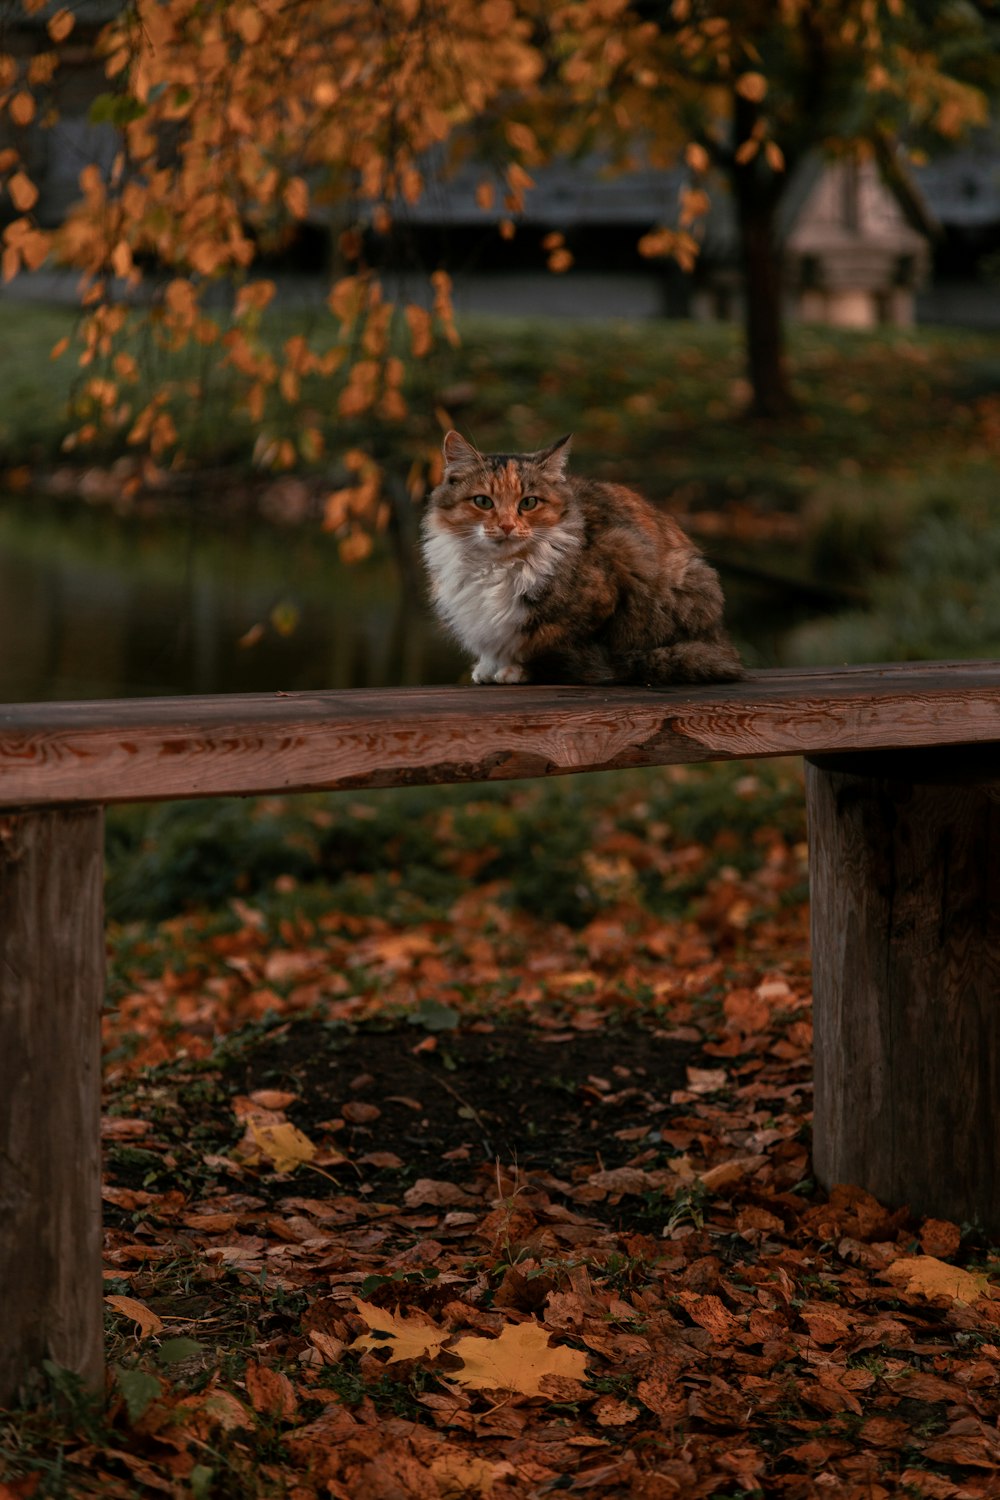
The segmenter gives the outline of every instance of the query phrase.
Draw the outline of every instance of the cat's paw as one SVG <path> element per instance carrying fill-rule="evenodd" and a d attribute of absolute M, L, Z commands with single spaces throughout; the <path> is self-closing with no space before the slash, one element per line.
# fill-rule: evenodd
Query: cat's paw
<path fill-rule="evenodd" d="M 524 667 L 515 663 L 497 668 L 493 676 L 493 681 L 497 683 L 512 684 L 526 682 L 528 678 L 528 674 Z"/>
<path fill-rule="evenodd" d="M 490 683 L 512 684 L 527 681 L 529 675 L 519 663 L 501 664 L 483 657 L 472 667 L 472 681 L 477 684 Z"/>

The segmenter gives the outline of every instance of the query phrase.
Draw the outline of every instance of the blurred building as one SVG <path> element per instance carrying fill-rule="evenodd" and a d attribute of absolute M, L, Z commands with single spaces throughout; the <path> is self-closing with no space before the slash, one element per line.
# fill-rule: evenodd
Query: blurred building
<path fill-rule="evenodd" d="M 425 190 L 416 204 L 398 204 L 389 234 L 368 233 L 367 249 L 402 294 L 417 297 L 420 276 L 441 266 L 452 272 L 458 309 L 591 316 L 735 318 L 741 313 L 742 287 L 734 214 L 724 186 L 712 192 L 710 213 L 696 231 L 702 250 L 693 272 L 683 273 L 671 259 L 649 260 L 639 254 L 638 241 L 657 226 L 675 226 L 686 172 L 640 165 L 615 173 L 595 157 L 536 169 L 511 239 L 499 232 L 508 213 L 499 176 L 492 204 L 478 190 L 490 170 L 472 160 L 450 175 L 428 163 Z M 811 157 L 798 169 L 784 196 L 778 221 L 789 317 L 846 326 L 906 325 L 927 317 L 960 322 L 1000 322 L 1000 136 L 982 131 L 965 149 L 936 159 L 913 174 L 916 193 L 900 193 L 886 184 L 874 163 Z M 119 143 L 113 126 L 94 122 L 94 104 L 109 88 L 92 44 L 101 27 L 120 10 L 120 0 L 75 0 L 75 28 L 61 45 L 53 123 L 16 128 L 0 120 L 0 145 L 16 143 L 41 194 L 34 212 L 44 225 L 58 224 L 77 195 L 80 169 L 90 161 L 109 168 Z M 62 0 L 50 0 L 29 17 L 18 7 L 5 15 L 4 46 L 21 57 L 52 46 L 45 27 Z M 320 222 L 305 227 L 284 259 L 288 268 L 314 272 L 332 261 L 338 236 L 336 226 Z M 560 276 L 546 270 L 546 240 L 560 234 L 571 268 Z M 0 222 L 13 216 L 13 207 L 0 196 Z"/>
<path fill-rule="evenodd" d="M 633 295 L 648 303 L 648 311 L 706 319 L 737 317 L 743 301 L 737 230 L 730 199 L 721 181 L 711 193 L 711 210 L 694 232 L 702 249 L 694 270 L 684 275 L 672 261 L 652 262 L 638 254 L 638 240 L 657 225 L 676 226 L 680 194 L 687 180 L 686 171 L 643 168 L 612 174 L 593 161 L 559 163 L 532 172 L 535 186 L 526 194 L 514 241 L 502 242 L 495 232 L 506 215 L 501 188 L 488 207 L 477 191 L 484 179 L 484 168 L 471 162 L 452 176 L 434 178 L 416 205 L 400 205 L 386 256 L 388 263 L 405 263 L 407 242 L 418 257 L 464 271 L 538 273 L 545 262 L 544 243 L 553 233 L 562 235 L 573 262 L 566 283 L 594 286 L 594 277 L 604 277 L 606 293 L 621 276 L 633 282 Z M 789 317 L 844 326 L 910 325 L 915 321 L 915 295 L 931 275 L 931 250 L 927 234 L 911 223 L 901 201 L 883 181 L 873 161 L 827 160 L 816 154 L 796 172 L 783 198 L 778 223 Z M 561 296 L 546 272 L 551 298 Z"/>

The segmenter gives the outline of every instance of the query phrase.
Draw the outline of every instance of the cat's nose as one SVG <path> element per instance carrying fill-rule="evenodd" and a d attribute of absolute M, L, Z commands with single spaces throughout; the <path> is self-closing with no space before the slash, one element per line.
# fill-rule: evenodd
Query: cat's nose
<path fill-rule="evenodd" d="M 510 521 L 501 521 L 499 524 L 501 529 L 505 535 L 509 536 L 515 529 L 514 523 Z"/>

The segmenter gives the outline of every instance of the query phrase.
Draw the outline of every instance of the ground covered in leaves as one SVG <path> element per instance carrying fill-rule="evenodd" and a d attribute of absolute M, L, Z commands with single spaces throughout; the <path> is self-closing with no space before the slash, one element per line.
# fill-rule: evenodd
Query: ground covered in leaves
<path fill-rule="evenodd" d="M 108 1391 L 93 1403 L 58 1369 L 0 1421 L 0 1496 L 264 1496 L 527 1500 L 561 1492 L 618 1497 L 979 1497 L 997 1494 L 1000 1326 L 994 1253 L 974 1226 L 919 1220 L 848 1185 L 822 1192 L 810 1171 L 811 1042 L 804 841 L 798 772 L 780 765 L 574 779 L 561 785 L 442 791 L 153 813 L 111 826 L 113 928 L 104 1131 Z"/>

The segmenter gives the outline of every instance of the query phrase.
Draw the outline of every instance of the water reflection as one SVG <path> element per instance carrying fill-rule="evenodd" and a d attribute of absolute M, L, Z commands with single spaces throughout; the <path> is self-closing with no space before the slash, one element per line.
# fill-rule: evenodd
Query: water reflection
<path fill-rule="evenodd" d="M 196 510 L 175 518 L 126 516 L 80 503 L 19 497 L 0 501 L 0 701 L 17 702 L 105 697 L 369 687 L 457 682 L 469 663 L 440 633 L 416 590 L 406 591 L 388 558 L 345 568 L 330 538 L 313 528 L 280 528 L 238 522 L 209 526 Z M 751 666 L 780 661 L 782 638 L 794 624 L 819 612 L 817 603 L 777 584 L 768 574 L 722 568 L 730 629 Z"/>
<path fill-rule="evenodd" d="M 72 504 L 30 503 L 21 496 L 0 505 L 0 702 L 124 696 L 315 689 L 456 681 L 462 669 L 461 657 L 440 636 L 417 598 L 405 598 L 390 562 L 343 568 L 329 539 L 321 534 L 235 526 L 209 530 L 195 516 L 175 521 L 118 517 Z"/>

